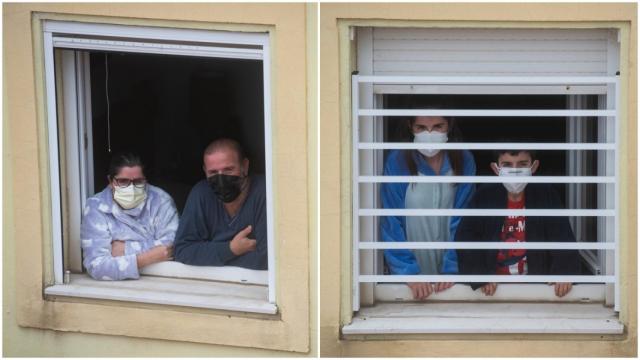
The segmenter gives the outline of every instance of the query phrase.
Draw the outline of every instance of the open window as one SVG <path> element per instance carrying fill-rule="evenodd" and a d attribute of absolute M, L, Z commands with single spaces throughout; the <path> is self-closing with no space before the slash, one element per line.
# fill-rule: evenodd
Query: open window
<path fill-rule="evenodd" d="M 618 51 L 617 32 L 604 29 L 575 30 L 357 28 L 358 73 L 352 77 L 352 106 L 353 272 L 352 303 L 355 314 L 352 323 L 343 327 L 343 335 L 356 335 L 402 333 L 454 333 L 477 332 L 508 333 L 622 333 L 616 314 L 620 306 L 619 276 L 619 218 L 618 151 Z M 529 249 L 572 249 L 580 252 L 582 274 L 573 276 L 425 275 L 394 275 L 389 273 L 383 255 L 383 249 L 505 249 L 505 243 L 448 242 L 381 242 L 379 219 L 384 216 L 505 216 L 513 214 L 507 210 L 467 209 L 382 209 L 379 186 L 384 183 L 465 183 L 476 184 L 505 182 L 491 172 L 492 151 L 499 149 L 536 149 L 542 168 L 528 181 L 553 184 L 565 204 L 561 209 L 521 210 L 524 216 L 563 216 L 569 218 L 577 242 L 527 243 L 517 247 Z M 477 176 L 382 176 L 386 158 L 391 150 L 409 150 L 422 148 L 469 150 L 475 159 Z M 454 117 L 462 133 L 463 141 L 441 144 L 415 144 L 408 138 L 404 119 L 417 115 Z M 414 303 L 406 282 L 464 282 L 481 281 L 502 283 L 502 293 L 488 298 L 462 284 L 430 296 L 426 303 Z M 546 283 L 555 281 L 575 283 L 568 296 L 558 299 Z M 469 320 L 469 313 L 479 320 L 504 309 L 510 309 L 504 321 L 486 322 Z M 411 109 L 418 97 L 420 103 L 447 104 L 445 108 Z M 529 318 L 533 310 L 538 314 L 534 320 Z"/>
<path fill-rule="evenodd" d="M 49 139 L 52 204 L 54 284 L 44 290 L 48 296 L 81 297 L 154 303 L 272 314 L 276 314 L 272 193 L 269 52 L 269 38 L 267 33 L 241 33 L 46 21 L 44 25 L 46 89 L 49 133 L 58 135 Z M 106 283 L 92 280 L 83 272 L 80 238 L 81 213 L 87 199 L 107 185 L 106 174 L 111 153 L 126 149 L 140 153 L 147 167 L 146 175 L 150 183 L 171 194 L 181 214 L 191 187 L 202 178 L 202 151 L 211 140 L 223 136 L 237 139 L 244 145 L 250 161 L 250 174 L 265 174 L 267 201 L 268 271 L 258 271 L 232 267 L 198 267 L 172 262 L 154 264 L 141 270 L 142 277 L 139 281 Z M 177 292 L 171 300 L 162 295 L 168 285 Z M 65 283 L 65 271 L 70 272 L 70 283 Z"/>

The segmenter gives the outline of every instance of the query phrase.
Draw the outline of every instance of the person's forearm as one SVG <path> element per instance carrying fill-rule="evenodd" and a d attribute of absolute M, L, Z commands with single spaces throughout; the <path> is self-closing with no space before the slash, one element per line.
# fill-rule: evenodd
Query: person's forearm
<path fill-rule="evenodd" d="M 86 268 L 91 277 L 98 280 L 122 280 L 131 278 L 136 280 L 139 276 L 137 264 L 134 261 L 134 255 L 127 255 L 115 257 L 109 256 L 95 257 L 91 257 L 90 260 L 84 262 Z"/>
<path fill-rule="evenodd" d="M 203 241 L 199 242 L 193 241 L 194 242 L 176 242 L 175 247 L 175 256 L 177 261 L 190 265 L 207 266 L 224 266 L 227 262 L 236 257 L 231 250 L 229 246 L 229 242 L 215 242 Z"/>
<path fill-rule="evenodd" d="M 157 262 L 153 258 L 149 251 L 138 254 L 136 257 L 138 270 L 139 269 L 144 267 Z"/>

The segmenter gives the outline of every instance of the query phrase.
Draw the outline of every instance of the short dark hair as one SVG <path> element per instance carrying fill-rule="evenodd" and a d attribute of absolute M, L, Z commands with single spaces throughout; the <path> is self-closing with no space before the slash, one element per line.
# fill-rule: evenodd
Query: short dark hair
<path fill-rule="evenodd" d="M 246 157 L 244 150 L 239 142 L 233 139 L 227 138 L 220 138 L 211 142 L 206 148 L 204 152 L 204 156 L 209 155 L 213 153 L 222 149 L 229 149 L 235 152 L 238 156 L 239 161 L 243 161 Z"/>
<path fill-rule="evenodd" d="M 144 165 L 139 155 L 132 152 L 120 152 L 113 155 L 110 162 L 108 172 L 108 179 L 111 180 L 121 171 L 123 167 L 131 167 L 140 166 L 144 175 Z"/>
<path fill-rule="evenodd" d="M 516 156 L 520 153 L 525 152 L 523 153 L 528 153 L 530 156 L 532 161 L 534 161 L 537 159 L 536 150 L 530 150 L 526 149 L 520 150 L 512 150 L 514 149 L 507 150 L 501 149 L 503 150 L 494 150 L 493 153 L 493 157 L 496 162 L 498 162 L 500 157 L 501 156 L 506 153 L 512 156 Z"/>

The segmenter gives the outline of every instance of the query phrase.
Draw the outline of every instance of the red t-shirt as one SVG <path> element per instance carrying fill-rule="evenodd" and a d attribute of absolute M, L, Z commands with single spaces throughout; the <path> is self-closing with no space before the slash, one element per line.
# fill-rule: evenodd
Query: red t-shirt
<path fill-rule="evenodd" d="M 498 250 L 497 261 L 496 274 L 501 275 L 523 275 L 527 274 L 527 268 L 526 249 L 504 249 Z M 504 221 L 500 236 L 501 241 L 506 242 L 525 242 L 525 216 L 507 216 Z M 524 209 L 525 200 L 523 195 L 522 200 L 515 202 L 508 200 L 507 209 Z"/>

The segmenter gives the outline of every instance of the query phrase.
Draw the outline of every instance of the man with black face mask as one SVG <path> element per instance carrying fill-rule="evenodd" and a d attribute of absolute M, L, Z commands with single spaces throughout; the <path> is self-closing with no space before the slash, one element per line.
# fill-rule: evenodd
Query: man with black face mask
<path fill-rule="evenodd" d="M 194 186 L 187 200 L 176 235 L 174 246 L 175 259 L 183 263 L 193 265 L 223 266 L 228 265 L 260 270 L 267 270 L 267 246 L 265 181 L 263 176 L 248 176 L 249 163 L 239 143 L 230 139 L 217 139 L 205 149 L 203 160 L 203 168 L 206 178 Z"/>

